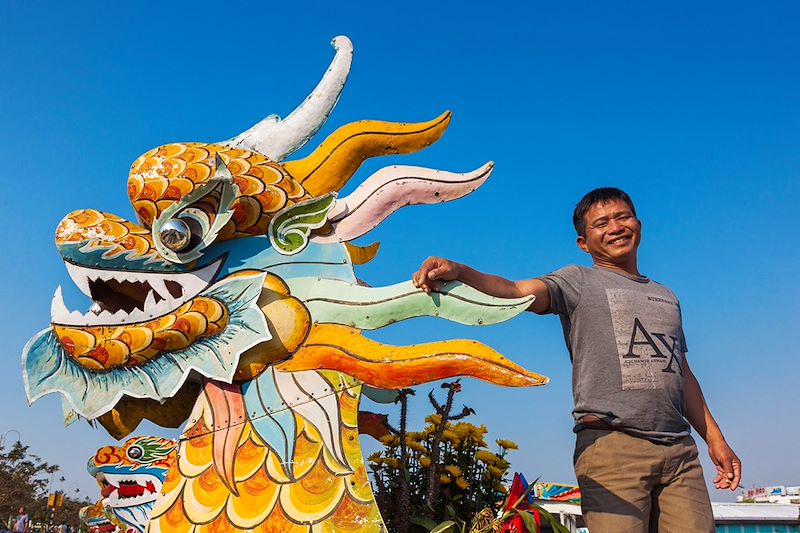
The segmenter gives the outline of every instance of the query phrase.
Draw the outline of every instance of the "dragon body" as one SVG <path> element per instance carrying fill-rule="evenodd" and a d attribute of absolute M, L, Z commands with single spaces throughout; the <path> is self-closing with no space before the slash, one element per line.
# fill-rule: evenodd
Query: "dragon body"
<path fill-rule="evenodd" d="M 441 294 L 427 295 L 408 282 L 386 287 L 368 287 L 356 278 L 354 266 L 373 259 L 378 243 L 364 248 L 351 243 L 402 206 L 450 201 L 473 191 L 490 176 L 491 162 L 464 175 L 404 165 L 379 169 L 344 199 L 336 194 L 367 157 L 416 152 L 437 140 L 448 126 L 450 113 L 423 123 L 356 122 L 339 128 L 304 159 L 283 161 L 313 136 L 336 103 L 349 71 L 352 48 L 346 37 L 334 39 L 337 54 L 322 80 L 306 101 L 283 121 L 272 115 L 239 136 L 216 143 L 174 143 L 155 148 L 135 160 L 128 179 L 128 194 L 136 214 L 136 223 L 102 211 L 81 210 L 68 214 L 56 229 L 56 244 L 72 280 L 92 302 L 88 312 L 68 310 L 58 288 L 51 308 L 51 325 L 29 340 L 23 354 L 23 375 L 29 402 L 51 392 L 62 395 L 66 421 L 94 419 L 118 439 L 126 437 L 146 418 L 164 427 L 185 426 L 147 525 L 147 531 L 380 531 L 385 529 L 372 496 L 358 442 L 358 406 L 362 388 L 396 389 L 460 374 L 507 386 L 541 386 L 547 379 L 520 367 L 476 341 L 452 340 L 412 346 L 390 346 L 371 341 L 361 333 L 420 315 L 477 325 L 504 321 L 527 309 L 533 298 L 497 299 L 455 282 L 444 285 Z"/>

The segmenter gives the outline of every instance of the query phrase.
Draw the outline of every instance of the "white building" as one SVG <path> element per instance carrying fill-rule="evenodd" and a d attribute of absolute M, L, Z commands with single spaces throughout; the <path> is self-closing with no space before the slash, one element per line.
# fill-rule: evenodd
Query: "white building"
<path fill-rule="evenodd" d="M 712 503 L 715 520 L 717 527 L 717 533 L 800 533 L 800 505 L 792 504 L 762 503 Z"/>
<path fill-rule="evenodd" d="M 712 503 L 712 507 L 716 526 L 717 533 L 800 533 L 800 505 L 794 504 L 759 503 Z M 591 532 L 585 528 L 581 514 L 580 505 L 575 503 L 538 501 L 536 503 L 543 507 L 557 518 L 572 533 Z M 546 532 L 550 530 L 543 528 Z"/>
<path fill-rule="evenodd" d="M 741 495 L 737 497 L 737 502 L 742 503 L 772 503 L 795 504 L 800 504 L 800 486 L 791 486 L 781 485 L 779 486 L 755 487 L 748 489 L 743 489 Z"/>

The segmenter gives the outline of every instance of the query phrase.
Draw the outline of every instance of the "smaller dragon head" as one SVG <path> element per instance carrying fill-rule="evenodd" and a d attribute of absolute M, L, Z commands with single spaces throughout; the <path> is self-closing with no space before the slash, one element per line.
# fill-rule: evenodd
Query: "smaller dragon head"
<path fill-rule="evenodd" d="M 83 507 L 79 510 L 79 519 L 86 528 L 89 533 L 109 533 L 117 530 L 117 526 L 111 522 L 106 515 L 101 500 L 94 504 Z"/>
<path fill-rule="evenodd" d="M 159 495 L 168 471 L 175 458 L 176 443 L 172 440 L 149 436 L 138 436 L 129 439 L 121 446 L 104 446 L 88 461 L 87 470 L 96 479 L 101 490 L 101 502 L 106 515 L 115 523 L 124 524 L 127 530 L 143 532 L 153 506 Z"/>

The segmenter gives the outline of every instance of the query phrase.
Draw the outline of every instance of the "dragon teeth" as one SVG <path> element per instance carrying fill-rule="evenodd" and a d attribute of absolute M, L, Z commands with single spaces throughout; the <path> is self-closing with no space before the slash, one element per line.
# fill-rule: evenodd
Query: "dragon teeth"
<path fill-rule="evenodd" d="M 51 316 L 64 315 L 68 315 L 69 311 L 64 303 L 61 286 L 59 285 L 56 290 L 53 297 L 51 305 Z"/>
<path fill-rule="evenodd" d="M 98 278 L 104 281 L 108 281 L 116 278 L 114 271 L 98 271 Z"/>
<path fill-rule="evenodd" d="M 156 304 L 153 290 L 149 291 L 145 300 L 144 305 L 143 311 L 147 311 L 150 310 L 155 307 Z"/>
<path fill-rule="evenodd" d="M 86 313 L 68 310 L 64 304 L 60 286 L 56 290 L 51 307 L 51 323 L 69 326 L 100 326 L 130 324 L 148 321 L 171 312 L 198 295 L 209 286 L 225 258 L 220 258 L 214 262 L 196 271 L 177 274 L 172 274 L 149 272 L 129 272 L 92 268 L 66 263 L 68 273 L 81 291 L 91 298 L 91 292 L 89 288 L 89 280 L 110 280 L 148 283 L 152 289 L 148 294 L 143 305 L 144 309 L 135 308 L 129 313 L 121 309 L 112 314 L 107 310 L 97 313 L 98 308 L 93 305 Z M 173 298 L 166 285 L 167 279 L 181 284 L 182 294 L 180 298 Z M 158 303 L 154 300 L 157 293 L 162 299 Z"/>
<path fill-rule="evenodd" d="M 81 268 L 70 263 L 65 263 L 68 272 L 73 281 L 74 281 L 81 292 L 90 297 L 91 297 L 91 292 L 89 286 L 89 276 L 79 274 L 78 270 Z"/>
<path fill-rule="evenodd" d="M 173 297 L 167 288 L 166 284 L 166 280 L 162 278 L 158 279 L 153 278 L 148 281 L 150 285 L 157 293 L 163 299 L 169 299 Z M 189 292 L 188 290 L 184 292 Z"/>
<path fill-rule="evenodd" d="M 131 272 L 132 273 L 127 273 L 124 277 L 126 281 L 133 282 L 143 282 L 147 280 L 147 276 L 143 273 Z M 120 276 L 115 276 L 114 275 L 115 279 Z"/>

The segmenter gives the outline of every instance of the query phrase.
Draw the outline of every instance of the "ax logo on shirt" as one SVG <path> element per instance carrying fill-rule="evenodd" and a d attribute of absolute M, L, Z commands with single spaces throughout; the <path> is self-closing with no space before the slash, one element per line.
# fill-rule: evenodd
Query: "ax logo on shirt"
<path fill-rule="evenodd" d="M 638 346 L 649 346 L 653 352 L 648 356 L 654 358 L 669 359 L 668 363 L 662 370 L 662 372 L 682 374 L 681 363 L 679 358 L 680 350 L 680 342 L 678 338 L 672 335 L 668 335 L 664 333 L 648 332 L 639 319 L 635 317 L 627 353 L 622 357 L 627 359 L 644 357 L 637 354 L 634 348 Z M 656 339 L 661 342 L 657 343 L 653 340 Z M 674 370 L 672 363 L 676 363 Z M 664 348 L 668 354 L 663 353 Z"/>
<path fill-rule="evenodd" d="M 626 289 L 606 289 L 618 351 L 622 386 L 623 390 L 659 389 L 674 386 L 674 380 L 682 378 L 682 364 L 685 348 L 682 341 L 682 331 L 680 313 L 677 301 L 668 294 L 653 295 L 638 291 Z"/>

